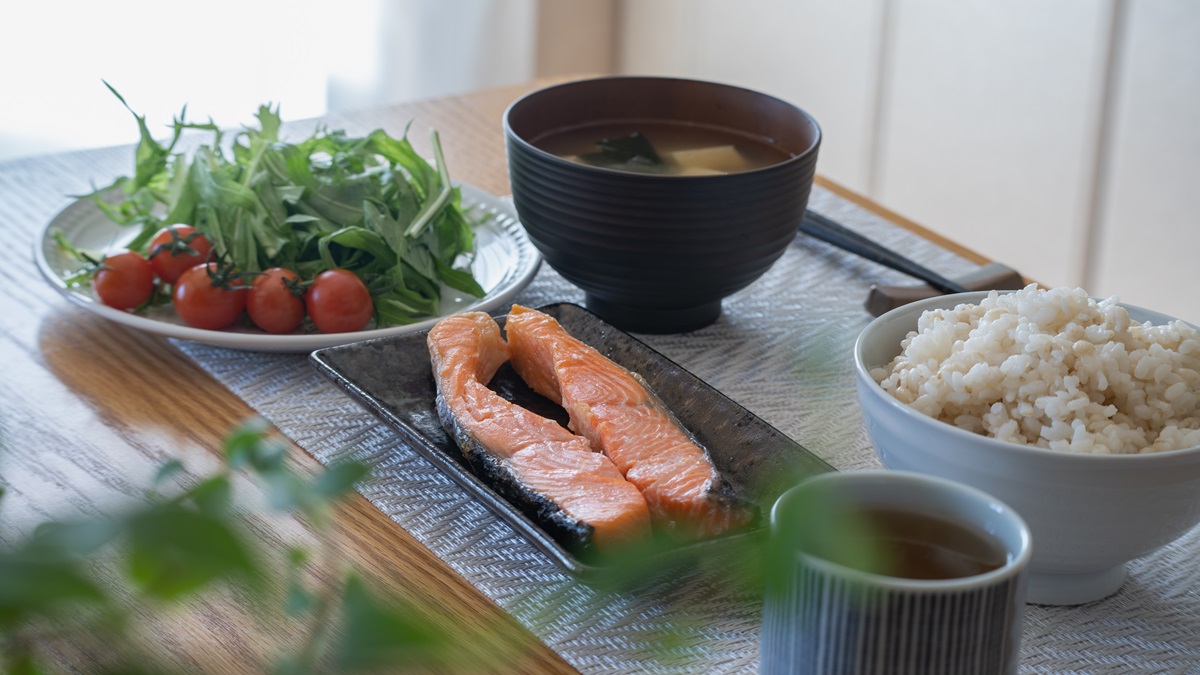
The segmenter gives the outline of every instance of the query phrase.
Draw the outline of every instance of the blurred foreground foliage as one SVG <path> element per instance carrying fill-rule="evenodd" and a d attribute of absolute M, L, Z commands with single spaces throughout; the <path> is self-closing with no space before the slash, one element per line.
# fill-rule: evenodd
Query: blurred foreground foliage
<path fill-rule="evenodd" d="M 163 494 L 164 486 L 185 467 L 174 459 L 161 468 L 144 504 L 117 514 L 80 520 L 44 523 L 12 548 L 0 548 L 0 672 L 26 674 L 54 672 L 52 643 L 61 639 L 103 656 L 93 665 L 97 673 L 171 673 L 155 655 L 140 653 L 131 637 L 144 617 L 169 617 L 198 597 L 212 595 L 247 602 L 257 619 L 293 622 L 298 646 L 263 668 L 276 673 L 355 672 L 426 667 L 468 669 L 473 665 L 428 613 L 401 599 L 375 596 L 359 576 L 330 558 L 317 561 L 329 572 L 320 583 L 304 572 L 315 564 L 310 551 L 292 547 L 284 560 L 271 560 L 258 550 L 235 503 L 233 475 L 241 470 L 257 476 L 267 488 L 269 508 L 302 516 L 323 540 L 320 553 L 325 559 L 334 555 L 328 539 L 334 507 L 369 470 L 355 461 L 329 465 L 309 480 L 286 466 L 289 443 L 263 420 L 253 419 L 236 428 L 224 441 L 222 470 L 174 494 Z M 269 579 L 284 580 L 285 593 L 270 592 Z"/>
<path fill-rule="evenodd" d="M 173 617 L 200 599 L 244 603 L 254 621 L 287 622 L 282 634 L 294 637 L 262 670 L 280 675 L 426 670 L 445 672 L 495 672 L 520 661 L 530 637 L 517 623 L 498 616 L 473 626 L 454 625 L 452 634 L 437 609 L 374 592 L 360 576 L 337 559 L 330 538 L 334 507 L 369 471 L 357 462 L 334 463 L 307 479 L 287 466 L 288 441 L 261 419 L 251 419 L 225 437 L 221 470 L 182 488 L 176 479 L 185 467 L 174 459 L 161 467 L 143 503 L 128 511 L 82 520 L 43 523 L 21 542 L 0 550 L 0 673 L 27 674 L 55 672 L 56 640 L 99 658 L 91 672 L 116 673 L 171 673 L 160 655 L 143 653 L 138 646 L 139 623 Z M 677 611 L 671 625 L 647 638 L 656 646 L 644 658 L 666 664 L 695 649 L 711 632 L 693 613 L 697 583 L 709 595 L 740 595 L 754 607 L 796 564 L 790 543 L 768 542 L 764 529 L 694 546 L 680 546 L 678 540 L 653 538 L 598 563 L 585 582 L 598 592 L 580 600 L 600 612 L 611 595 L 655 593 L 664 609 L 673 605 Z M 246 524 L 246 511 L 237 507 L 233 480 L 240 471 L 256 477 L 266 487 L 267 509 L 301 516 L 319 536 L 318 552 L 291 546 L 281 561 L 262 554 Z M 534 594 L 513 609 L 535 624 L 554 626 L 559 621 L 557 601 Z M 0 485 L 0 515 L 4 494 Z"/>

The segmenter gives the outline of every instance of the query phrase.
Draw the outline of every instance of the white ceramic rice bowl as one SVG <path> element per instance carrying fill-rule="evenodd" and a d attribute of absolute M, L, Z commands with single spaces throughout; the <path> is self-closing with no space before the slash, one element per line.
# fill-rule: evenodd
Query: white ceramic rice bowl
<path fill-rule="evenodd" d="M 1013 507 L 1027 521 L 1033 536 L 1033 555 L 1030 568 L 1029 602 L 1041 604 L 1078 604 L 1101 599 L 1117 591 L 1125 578 L 1127 562 L 1169 544 L 1200 522 L 1200 447 L 1138 455 L 1096 455 L 1062 452 L 1001 441 L 966 431 L 918 412 L 891 396 L 869 374 L 872 369 L 886 367 L 900 352 L 902 339 L 917 326 L 918 317 L 926 310 L 980 302 L 988 293 L 978 292 L 935 297 L 897 308 L 871 321 L 855 342 L 856 382 L 865 423 L 882 463 L 889 468 L 939 476 L 980 488 Z M 1134 321 L 1161 324 L 1173 319 L 1160 313 L 1123 304 Z"/>

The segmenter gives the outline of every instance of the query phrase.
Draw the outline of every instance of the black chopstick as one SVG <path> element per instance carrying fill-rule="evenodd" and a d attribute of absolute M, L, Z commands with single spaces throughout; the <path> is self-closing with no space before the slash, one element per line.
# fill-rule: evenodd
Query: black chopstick
<path fill-rule="evenodd" d="M 958 293 L 968 291 L 963 286 L 867 238 L 812 210 L 808 210 L 800 226 L 800 231 L 847 251 L 915 278 L 944 293 Z"/>

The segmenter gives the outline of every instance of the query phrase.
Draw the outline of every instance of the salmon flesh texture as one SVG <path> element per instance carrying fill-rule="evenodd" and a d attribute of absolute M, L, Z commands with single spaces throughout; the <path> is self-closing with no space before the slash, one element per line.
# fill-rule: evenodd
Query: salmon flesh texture
<path fill-rule="evenodd" d="M 508 358 L 509 350 L 494 319 L 481 311 L 451 316 L 438 322 L 426 337 L 437 388 L 436 404 L 441 423 L 466 456 L 473 469 L 491 483 L 504 496 L 575 551 L 609 551 L 649 536 L 651 525 L 647 504 L 638 489 L 626 480 L 607 457 L 593 449 L 588 440 L 499 396 L 486 385 Z"/>
<path fill-rule="evenodd" d="M 570 428 L 590 441 L 610 458 L 625 477 L 642 491 L 657 529 L 686 536 L 712 536 L 740 528 L 756 518 L 757 510 L 735 495 L 729 483 L 719 473 L 706 450 L 683 427 L 640 376 L 622 367 L 568 333 L 552 316 L 514 304 L 505 325 L 512 367 L 536 392 L 562 405 L 568 413 Z"/>

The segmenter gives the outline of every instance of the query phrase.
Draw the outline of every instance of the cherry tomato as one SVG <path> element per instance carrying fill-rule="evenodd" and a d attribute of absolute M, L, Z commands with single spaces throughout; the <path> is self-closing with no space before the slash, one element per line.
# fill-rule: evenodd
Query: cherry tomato
<path fill-rule="evenodd" d="M 185 271 L 207 260 L 212 247 L 208 239 L 191 226 L 183 224 L 175 224 L 164 228 L 154 235 L 149 244 L 149 259 L 156 275 L 165 283 L 174 284 Z"/>
<path fill-rule="evenodd" d="M 106 305 L 121 310 L 137 307 L 146 301 L 154 290 L 154 274 L 150 263 L 137 252 L 125 250 L 105 257 L 93 277 L 93 287 L 99 298 Z"/>
<path fill-rule="evenodd" d="M 226 268 L 222 269 L 217 263 L 202 263 L 187 270 L 178 278 L 173 291 L 173 305 L 177 314 L 184 322 L 193 327 L 212 330 L 224 329 L 238 319 L 245 309 L 247 292 L 240 279 Z"/>
<path fill-rule="evenodd" d="M 374 307 L 370 292 L 360 278 L 351 271 L 343 269 L 334 269 L 323 272 L 316 277 L 305 294 L 305 303 L 309 316 L 318 330 L 327 333 L 351 332 L 361 330 L 366 327 L 372 316 Z"/>
<path fill-rule="evenodd" d="M 248 292 L 246 304 L 247 313 L 256 326 L 269 333 L 276 334 L 289 333 L 301 324 L 305 315 L 305 305 L 302 297 L 295 292 L 289 282 L 293 284 L 299 280 L 299 276 L 292 270 L 277 267 L 266 270 L 255 277 Z"/>

